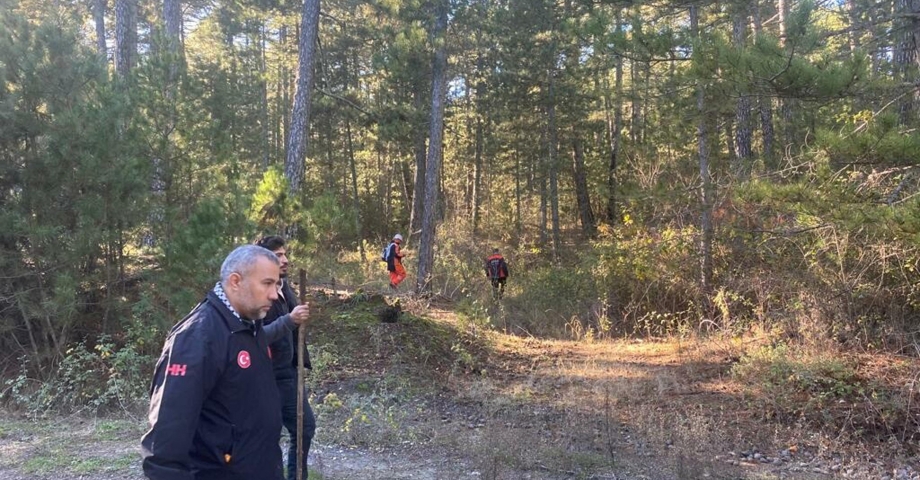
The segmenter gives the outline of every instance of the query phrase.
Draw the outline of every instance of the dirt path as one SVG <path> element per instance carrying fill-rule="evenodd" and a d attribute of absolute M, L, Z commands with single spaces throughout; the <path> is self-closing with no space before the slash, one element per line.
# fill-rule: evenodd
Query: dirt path
<path fill-rule="evenodd" d="M 548 341 L 483 332 L 446 337 L 442 326 L 458 322 L 452 311 L 431 309 L 426 313 L 435 326 L 419 321 L 394 324 L 364 323 L 356 309 L 315 327 L 332 338 L 350 340 L 331 346 L 319 335 L 313 344 L 314 363 L 329 362 L 313 398 L 319 426 L 310 460 L 314 478 L 329 480 L 450 480 L 457 479 L 517 480 L 826 479 L 830 478 L 908 480 L 920 479 L 908 461 L 875 458 L 879 450 L 871 445 L 850 444 L 787 425 L 770 424 L 749 407 L 728 373 L 734 359 L 724 345 L 709 343 L 621 341 L 615 342 Z M 140 415 L 105 418 L 71 417 L 29 422 L 0 410 L 0 480 L 141 479 L 138 445 L 145 424 Z"/>

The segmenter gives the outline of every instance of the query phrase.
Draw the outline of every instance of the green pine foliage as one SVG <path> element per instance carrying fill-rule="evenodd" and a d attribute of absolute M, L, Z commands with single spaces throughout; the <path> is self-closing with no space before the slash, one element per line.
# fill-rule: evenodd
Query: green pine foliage
<path fill-rule="evenodd" d="M 61 353 L 67 343 L 81 336 L 90 318 L 97 320 L 93 328 L 113 326 L 126 306 L 114 293 L 115 280 L 126 264 L 123 249 L 140 223 L 147 170 L 132 146 L 133 128 L 122 128 L 127 103 L 114 91 L 98 58 L 79 43 L 77 26 L 60 18 L 34 23 L 7 9 L 0 19 L 4 32 L 0 46 L 3 88 L 0 116 L 7 119 L 0 133 L 0 142 L 3 146 L 4 210 L 3 258 L 7 259 L 11 279 L 4 307 L 19 312 L 18 325 L 26 323 L 43 333 L 35 338 L 30 352 L 37 362 Z"/>
<path fill-rule="evenodd" d="M 519 333 L 581 339 L 625 335 L 680 335 L 718 330 L 740 335 L 753 329 L 796 342 L 914 354 L 920 299 L 917 264 L 920 241 L 917 70 L 901 37 L 907 15 L 877 16 L 856 2 L 832 7 L 820 2 L 795 2 L 781 33 L 774 4 L 699 5 L 699 35 L 691 31 L 686 5 L 514 1 L 453 4 L 447 38 L 449 68 L 435 262 L 431 280 L 434 293 L 468 306 L 472 318 Z M 387 280 L 375 252 L 396 231 L 407 236 L 409 280 L 413 286 L 419 237 L 410 230 L 418 158 L 426 157 L 431 88 L 433 13 L 426 2 L 394 0 L 369 4 L 351 0 L 324 4 L 303 184 L 290 186 L 284 172 L 298 55 L 299 6 L 290 2 L 188 3 L 181 55 L 167 52 L 151 2 L 142 2 L 138 59 L 128 78 L 113 80 L 114 66 L 95 51 L 86 5 L 0 0 L 0 271 L 0 349 L 28 359 L 19 391 L 25 396 L 31 379 L 51 380 L 58 361 L 95 362 L 99 345 L 147 360 L 156 355 L 164 333 L 216 281 L 219 263 L 230 248 L 269 232 L 289 235 L 293 262 L 316 280 L 384 288 Z M 513 269 L 506 296 L 498 307 L 490 302 L 481 264 L 492 245 L 501 247 Z M 594 237 L 581 233 L 574 171 L 576 148 L 585 167 L 586 192 L 599 225 Z M 712 289 L 701 286 L 702 217 L 712 218 Z M 701 152 L 713 177 L 711 212 L 701 202 Z M 753 158 L 737 159 L 738 133 L 749 133 Z M 553 251 L 552 206 L 559 205 L 559 250 Z M 881 2 L 879 11 L 896 11 L 901 2 Z"/>

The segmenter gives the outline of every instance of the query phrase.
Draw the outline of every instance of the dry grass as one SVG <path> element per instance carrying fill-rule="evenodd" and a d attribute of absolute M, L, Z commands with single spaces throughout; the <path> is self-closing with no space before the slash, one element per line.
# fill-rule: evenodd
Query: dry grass
<path fill-rule="evenodd" d="M 649 340 L 565 341 L 506 335 L 457 316 L 446 303 L 402 300 L 404 317 L 398 324 L 380 324 L 372 314 L 382 300 L 371 298 L 360 304 L 344 300 L 328 307 L 326 318 L 317 321 L 315 345 L 334 344 L 338 361 L 320 376 L 318 408 L 323 418 L 319 441 L 365 446 L 428 445 L 446 457 L 458 455 L 488 479 L 518 478 L 525 471 L 537 478 L 587 478 L 607 472 L 639 467 L 650 478 L 756 478 L 714 459 L 733 451 L 778 452 L 794 445 L 798 453 L 850 459 L 855 462 L 871 458 L 880 465 L 895 464 L 913 452 L 915 439 L 904 426 L 916 421 L 915 387 L 920 365 L 914 358 L 885 355 L 840 355 L 860 379 L 873 379 L 873 385 L 893 395 L 886 399 L 869 397 L 869 391 L 854 392 L 842 403 L 829 403 L 827 411 L 838 420 L 825 426 L 804 417 L 784 418 L 771 414 L 771 391 L 759 389 L 760 376 L 746 377 L 733 373 L 733 368 L 750 360 L 752 353 L 774 347 L 774 339 L 764 333 L 743 339 L 718 336 Z M 827 350 L 802 348 L 791 352 L 798 366 L 827 356 Z M 903 425 L 879 425 L 879 431 L 898 432 L 902 435 L 867 435 L 866 424 L 872 421 L 907 422 Z M 328 391 L 336 402 L 323 402 Z M 900 417 L 883 413 L 902 412 Z"/>

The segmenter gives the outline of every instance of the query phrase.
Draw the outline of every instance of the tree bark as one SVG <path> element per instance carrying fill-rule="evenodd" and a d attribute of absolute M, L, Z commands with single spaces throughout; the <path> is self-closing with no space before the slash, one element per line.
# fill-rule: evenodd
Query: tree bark
<path fill-rule="evenodd" d="M 292 194 L 299 194 L 302 188 L 308 139 L 314 72 L 313 64 L 315 55 L 319 21 L 320 0 L 304 0 L 302 12 L 299 42 L 298 72 L 291 117 L 290 133 L 287 144 L 287 154 L 285 162 L 285 175 L 289 183 L 289 188 Z"/>
<path fill-rule="evenodd" d="M 631 110 L 630 133 L 630 138 L 635 145 L 641 144 L 641 105 L 638 92 L 639 92 L 640 76 L 639 72 L 640 68 L 638 59 L 632 59 L 630 64 L 631 96 Z"/>
<path fill-rule="evenodd" d="M 415 161 L 415 172 L 412 208 L 410 218 L 410 230 L 409 235 L 421 228 L 424 206 L 426 182 L 426 166 L 427 158 L 426 143 L 427 137 L 425 128 L 421 125 L 413 125 L 414 129 L 413 142 L 413 146 Z M 416 112 L 421 112 L 424 101 L 422 88 L 417 88 L 414 93 L 413 98 L 413 102 Z"/>
<path fill-rule="evenodd" d="M 291 104 L 291 92 L 290 69 L 285 66 L 283 62 L 279 62 L 280 78 L 280 90 L 281 106 L 279 113 L 280 121 L 280 137 L 278 141 L 280 145 L 279 150 L 285 160 L 285 162 L 288 157 L 289 148 L 287 140 L 290 135 L 290 116 L 287 110 L 287 106 Z M 286 51 L 289 40 L 287 25 L 282 25 L 279 29 L 279 43 L 282 47 L 282 51 Z"/>
<path fill-rule="evenodd" d="M 777 0 L 777 8 L 779 37 L 781 46 L 785 47 L 787 43 L 787 26 L 786 24 L 789 12 L 788 0 Z"/>
<path fill-rule="evenodd" d="M 573 147 L 573 173 L 578 211 L 583 233 L 590 238 L 594 236 L 596 232 L 596 226 L 588 189 L 584 160 L 584 151 L 581 139 L 576 132 L 574 132 Z"/>
<path fill-rule="evenodd" d="M 260 103 L 259 114 L 261 130 L 261 136 L 260 143 L 262 158 L 262 168 L 267 169 L 270 164 L 271 154 L 271 137 L 269 113 L 268 82 L 268 78 L 266 52 L 267 40 L 265 23 L 260 23 L 259 30 L 259 77 Z"/>
<path fill-rule="evenodd" d="M 898 25 L 894 30 L 900 32 L 894 59 L 899 76 L 904 84 L 916 85 L 917 71 L 915 62 L 919 60 L 917 52 L 918 44 L 918 19 L 916 15 L 920 10 L 920 0 L 897 0 L 897 21 Z M 904 94 L 898 106 L 899 116 L 899 125 L 904 126 L 914 125 L 915 120 L 915 111 L 916 93 Z"/>
<path fill-rule="evenodd" d="M 169 41 L 168 46 L 171 53 L 176 54 L 180 53 L 181 40 L 182 18 L 182 13 L 180 0 L 164 0 L 163 7 L 164 24 L 165 30 L 165 35 Z"/>
<path fill-rule="evenodd" d="M 613 108 L 613 119 L 611 124 L 609 111 L 611 101 L 608 94 L 606 98 L 608 126 L 608 140 L 610 147 L 607 182 L 608 194 L 606 210 L 607 223 L 613 226 L 618 220 L 619 216 L 616 201 L 616 191 L 618 187 L 617 174 L 617 168 L 623 128 L 623 60 L 621 55 L 615 54 L 615 78 Z M 615 16 L 617 39 L 622 30 L 622 22 L 619 10 Z"/>
<path fill-rule="evenodd" d="M 107 60 L 107 48 L 105 26 L 105 13 L 107 6 L 107 0 L 94 0 L 93 5 L 93 15 L 95 28 L 96 42 L 96 46 L 97 52 L 101 58 Z"/>
<path fill-rule="evenodd" d="M 547 244 L 549 235 L 547 226 L 549 222 L 547 176 L 542 174 L 539 179 L 540 207 L 540 226 L 539 243 L 542 249 Z"/>
<path fill-rule="evenodd" d="M 793 107 L 794 100 L 790 98 L 784 98 L 781 102 L 781 114 L 784 127 L 783 134 L 783 148 L 787 149 L 795 143 L 795 131 Z M 778 24 L 779 34 L 781 46 L 787 49 L 786 55 L 792 55 L 792 52 L 788 51 L 789 40 L 787 33 L 787 22 L 789 14 L 789 7 L 788 0 L 778 0 L 777 6 Z"/>
<path fill-rule="evenodd" d="M 848 36 L 850 53 L 855 53 L 860 48 L 861 44 L 859 35 L 864 28 L 861 24 L 859 10 L 855 0 L 845 0 L 844 8 L 846 9 L 847 14 L 850 25 Z"/>
<path fill-rule="evenodd" d="M 478 233 L 480 220 L 483 160 L 484 139 L 483 130 L 483 98 L 485 94 L 485 86 L 482 79 L 483 71 L 483 60 L 482 53 L 480 50 L 477 54 L 477 83 L 475 91 L 474 107 L 475 111 L 474 154 L 473 179 L 471 204 L 472 230 L 474 234 Z M 477 45 L 481 45 L 481 39 L 478 39 Z"/>
<path fill-rule="evenodd" d="M 473 234 L 478 233 L 480 220 L 482 179 L 483 161 L 483 122 L 481 117 L 477 114 L 475 130 L 475 146 L 473 172 L 473 179 L 471 199 L 472 228 Z"/>
<path fill-rule="evenodd" d="M 548 149 L 549 199 L 551 210 L 553 258 L 557 260 L 561 247 L 558 190 L 558 135 L 556 123 L 555 100 L 555 68 L 551 67 L 548 73 L 549 90 L 548 119 L 548 132 L 547 139 Z M 553 58 L 555 58 L 555 49 L 553 49 Z"/>
<path fill-rule="evenodd" d="M 712 249 L 713 234 L 712 213 L 712 181 L 709 166 L 709 155 L 707 121 L 707 112 L 705 100 L 705 86 L 702 80 L 697 80 L 696 92 L 698 120 L 697 131 L 699 169 L 701 181 L 700 193 L 701 197 L 701 208 L 700 273 L 701 289 L 706 299 L 712 291 L 712 276 L 713 272 Z M 702 39 L 699 29 L 699 14 L 697 5 L 691 5 L 690 10 L 690 22 L 692 31 L 697 43 L 693 56 L 700 55 Z"/>
<path fill-rule="evenodd" d="M 520 238 L 523 233 L 522 204 L 522 190 L 521 179 L 523 174 L 522 169 L 522 163 L 519 154 L 515 154 L 515 211 L 514 215 L 515 223 L 515 238 Z"/>
<path fill-rule="evenodd" d="M 352 132 L 350 122 L 347 118 L 346 121 L 346 136 L 350 171 L 352 188 L 352 199 L 355 218 L 355 227 L 358 238 L 364 238 L 362 227 L 360 201 L 357 182 L 358 180 L 354 149 Z M 367 261 L 366 252 L 364 248 L 363 242 L 359 242 L 359 252 L 363 263 Z"/>
<path fill-rule="evenodd" d="M 735 172 L 744 179 L 750 171 L 751 166 L 750 162 L 753 155 L 752 148 L 752 133 L 750 117 L 751 107 L 751 101 L 747 85 L 740 85 L 741 90 L 736 104 L 735 127 L 735 148 L 738 164 Z M 735 6 L 736 10 L 733 14 L 733 30 L 732 37 L 734 48 L 741 52 L 745 48 L 746 26 L 748 18 L 747 3 L 740 3 Z"/>
<path fill-rule="evenodd" d="M 773 111 L 772 96 L 760 94 L 757 98 L 757 106 L 759 113 L 761 127 L 763 155 L 764 160 L 767 165 L 774 167 L 773 156 L 774 135 L 773 118 Z M 756 43 L 763 30 L 762 10 L 759 0 L 754 3 L 753 12 L 753 35 Z"/>
<path fill-rule="evenodd" d="M 116 40 L 115 65 L 115 70 L 117 75 L 122 81 L 126 80 L 134 64 L 137 51 L 137 43 L 136 0 L 116 0 L 115 6 L 116 24 L 116 30 L 115 34 Z"/>
<path fill-rule="evenodd" d="M 416 282 L 416 293 L 430 293 L 434 258 L 433 246 L 436 239 L 436 217 L 438 206 L 439 188 L 444 118 L 444 106 L 447 87 L 447 61 L 446 38 L 450 5 L 449 0 L 440 0 L 437 4 L 436 20 L 432 34 L 435 51 L 432 63 L 432 80 L 429 143 L 426 166 L 425 199 L 423 212 L 421 238 L 419 244 L 418 272 Z"/>

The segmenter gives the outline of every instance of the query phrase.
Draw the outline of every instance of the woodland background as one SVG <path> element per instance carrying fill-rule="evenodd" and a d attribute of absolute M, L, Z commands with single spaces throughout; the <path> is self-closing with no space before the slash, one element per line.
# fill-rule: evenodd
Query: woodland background
<path fill-rule="evenodd" d="M 378 253 L 395 232 L 407 237 L 410 290 L 451 300 L 458 310 L 519 334 L 555 338 L 598 339 L 626 336 L 763 335 L 772 340 L 758 355 L 780 365 L 805 350 L 823 353 L 831 376 L 848 370 L 830 361 L 848 351 L 917 356 L 920 297 L 918 266 L 920 166 L 920 0 L 638 2 L 603 0 L 253 0 L 75 0 L 0 0 L 0 365 L 3 402 L 35 414 L 89 407 L 101 409 L 144 401 L 149 373 L 167 331 L 216 280 L 220 261 L 232 247 L 269 233 L 287 233 L 295 268 L 306 268 L 311 282 L 384 290 L 387 279 Z M 502 249 L 513 271 L 499 319 L 489 303 L 482 262 L 494 246 Z M 909 397 L 891 396 L 873 426 L 915 432 Z M 855 383 L 843 377 L 818 386 L 832 397 Z M 793 381 L 783 371 L 766 370 L 762 382 Z"/>

